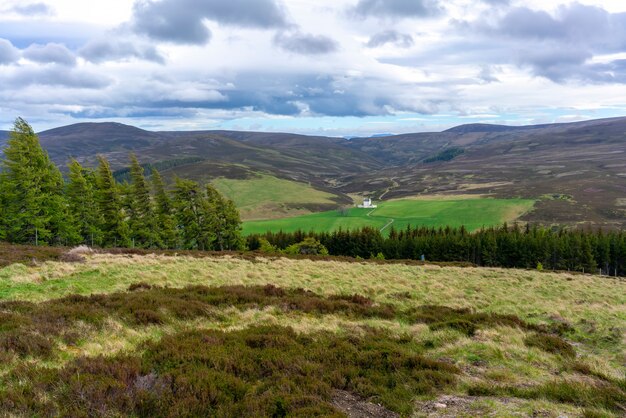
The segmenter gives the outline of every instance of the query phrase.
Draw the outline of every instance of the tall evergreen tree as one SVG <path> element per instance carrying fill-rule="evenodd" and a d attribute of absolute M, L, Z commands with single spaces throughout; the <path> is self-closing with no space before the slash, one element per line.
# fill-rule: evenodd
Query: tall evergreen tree
<path fill-rule="evenodd" d="M 130 244 L 129 239 L 129 232 L 122 206 L 121 198 L 119 190 L 114 178 L 108 161 L 102 156 L 98 156 L 99 165 L 96 178 L 98 203 L 102 220 L 101 228 L 103 237 L 103 246 L 127 246 Z"/>
<path fill-rule="evenodd" d="M 214 186 L 207 184 L 206 191 L 208 201 L 213 210 L 211 215 L 211 219 L 215 229 L 215 241 L 213 249 L 221 251 L 226 250 L 237 250 L 243 248 L 243 240 L 241 237 L 241 222 L 238 210 L 232 201 L 224 198 Z"/>
<path fill-rule="evenodd" d="M 70 211 L 75 223 L 82 242 L 91 245 L 100 245 L 102 238 L 100 227 L 102 223 L 96 197 L 95 173 L 82 167 L 80 163 L 73 158 L 68 166 L 69 170 L 69 182 L 66 187 L 66 194 Z"/>
<path fill-rule="evenodd" d="M 183 247 L 187 249 L 191 249 L 208 250 L 212 248 L 216 237 L 214 232 L 213 217 L 212 213 L 214 209 L 203 192 L 199 184 L 193 181 L 176 178 L 173 198 L 173 204 L 174 212 L 182 241 Z"/>
<path fill-rule="evenodd" d="M 67 204 L 63 194 L 64 182 L 60 171 L 50 160 L 48 155 L 42 148 L 38 138 L 29 124 L 19 117 L 15 123 L 4 152 L 5 157 L 2 163 L 2 172 L 0 176 L 0 194 L 2 195 L 3 209 L 2 225 L 5 239 L 15 243 L 72 244 L 80 240 L 72 223 Z"/>
<path fill-rule="evenodd" d="M 131 153 L 130 157 L 131 163 L 130 169 L 131 183 L 129 193 L 129 224 L 131 236 L 136 246 L 143 247 L 156 247 L 160 246 L 160 241 L 157 229 L 157 222 L 155 214 L 148 184 L 144 176 L 144 171 L 135 155 Z"/>
<path fill-rule="evenodd" d="M 151 177 L 153 190 L 155 201 L 155 209 L 157 228 L 159 235 L 159 239 L 162 245 L 166 248 L 176 248 L 178 244 L 176 225 L 172 212 L 172 202 L 165 188 L 164 182 L 158 170 L 153 168 Z"/>

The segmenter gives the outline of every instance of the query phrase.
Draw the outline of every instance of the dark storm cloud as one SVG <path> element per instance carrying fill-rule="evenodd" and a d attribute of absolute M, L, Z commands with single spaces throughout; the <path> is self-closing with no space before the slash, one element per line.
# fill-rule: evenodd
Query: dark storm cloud
<path fill-rule="evenodd" d="M 330 38 L 322 35 L 315 35 L 295 32 L 293 33 L 278 33 L 274 38 L 274 44 L 287 51 L 303 55 L 319 55 L 334 52 L 339 48 L 337 42 Z"/>
<path fill-rule="evenodd" d="M 391 43 L 399 47 L 407 48 L 413 46 L 414 42 L 412 35 L 400 33 L 394 30 L 388 30 L 386 31 L 380 32 L 372 36 L 366 45 L 370 48 L 374 48 L 386 45 Z"/>
<path fill-rule="evenodd" d="M 13 46 L 11 42 L 5 39 L 0 39 L 0 65 L 10 64 L 17 61 L 20 56 L 19 50 Z"/>
<path fill-rule="evenodd" d="M 34 3 L 19 5 L 17 5 L 11 8 L 10 11 L 21 15 L 30 17 L 33 16 L 45 16 L 54 14 L 53 9 L 48 5 L 44 3 L 38 2 L 40 3 Z"/>
<path fill-rule="evenodd" d="M 442 12 L 442 8 L 437 0 L 359 0 L 357 4 L 351 8 L 350 12 L 356 16 L 364 18 L 369 17 L 392 17 L 396 18 L 413 17 L 427 17 L 436 15 Z"/>
<path fill-rule="evenodd" d="M 68 48 L 61 44 L 54 43 L 50 43 L 45 45 L 34 44 L 25 49 L 23 53 L 24 58 L 40 63 L 45 63 L 43 64 L 52 63 L 73 66 L 76 64 L 76 58 L 72 52 Z"/>
<path fill-rule="evenodd" d="M 79 50 L 79 54 L 87 60 L 96 63 L 100 63 L 108 61 L 115 61 L 133 58 L 164 64 L 165 60 L 159 53 L 155 47 L 151 45 L 136 45 L 129 41 L 113 40 L 108 40 L 103 39 L 91 41 Z"/>
<path fill-rule="evenodd" d="M 286 16 L 280 4 L 273 0 L 167 0 L 157 1 L 143 0 L 135 3 L 133 10 L 133 17 L 131 26 L 137 33 L 149 36 L 154 39 L 183 44 L 205 44 L 211 39 L 211 31 L 204 25 L 204 20 L 211 20 L 223 24 L 249 28 L 285 28 L 288 24 Z"/>

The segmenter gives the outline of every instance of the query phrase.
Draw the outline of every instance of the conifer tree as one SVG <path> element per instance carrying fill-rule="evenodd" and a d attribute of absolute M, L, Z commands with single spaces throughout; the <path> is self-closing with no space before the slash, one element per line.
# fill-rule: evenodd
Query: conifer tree
<path fill-rule="evenodd" d="M 216 237 L 215 237 L 212 213 L 214 208 L 209 202 L 198 183 L 188 180 L 184 180 L 177 178 L 175 181 L 175 185 L 173 197 L 173 204 L 174 212 L 182 241 L 183 247 L 187 249 L 193 249 L 206 250 L 211 249 Z"/>
<path fill-rule="evenodd" d="M 159 235 L 159 239 L 162 245 L 166 248 L 176 248 L 178 244 L 176 228 L 176 224 L 172 212 L 172 202 L 166 191 L 164 182 L 158 170 L 153 168 L 151 177 L 153 190 L 155 201 L 155 211 L 157 228 Z"/>
<path fill-rule="evenodd" d="M 79 162 L 73 159 L 68 166 L 69 170 L 69 182 L 66 187 L 66 194 L 70 210 L 82 242 L 92 246 L 101 244 L 102 235 L 99 227 L 102 223 L 96 197 L 95 173 L 91 170 L 83 168 Z"/>
<path fill-rule="evenodd" d="M 4 154 L 0 184 L 3 206 L 2 228 L 4 232 L 4 238 L 11 242 L 37 244 L 72 244 L 80 240 L 71 221 L 67 204 L 63 194 L 64 182 L 60 171 L 50 160 L 48 155 L 42 148 L 38 138 L 29 124 L 22 119 L 17 118 L 10 136 Z"/>
<path fill-rule="evenodd" d="M 102 156 L 98 156 L 99 165 L 96 178 L 98 203 L 102 220 L 101 228 L 103 237 L 103 246 L 117 246 L 121 247 L 129 245 L 129 233 L 122 206 L 121 198 L 119 190 L 114 178 L 108 161 Z"/>
<path fill-rule="evenodd" d="M 241 222 L 238 210 L 232 201 L 224 198 L 214 186 L 208 184 L 206 187 L 207 198 L 213 210 L 211 217 L 215 230 L 215 244 L 213 249 L 221 251 L 228 250 L 237 250 L 243 248 L 243 241 L 241 237 Z"/>
<path fill-rule="evenodd" d="M 128 198 L 129 204 L 129 225 L 131 236 L 136 246 L 143 247 L 156 247 L 160 246 L 157 224 L 152 201 L 148 184 L 144 176 L 144 170 L 139 163 L 135 155 L 131 153 L 130 158 L 131 162 L 130 171 L 131 181 Z"/>

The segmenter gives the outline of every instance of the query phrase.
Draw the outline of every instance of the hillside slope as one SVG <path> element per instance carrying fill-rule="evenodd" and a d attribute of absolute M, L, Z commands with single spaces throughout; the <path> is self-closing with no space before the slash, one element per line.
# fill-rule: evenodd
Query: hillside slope
<path fill-rule="evenodd" d="M 350 411 L 369 409 L 371 416 L 475 416 L 616 417 L 624 415 L 624 342 L 621 331 L 626 320 L 626 283 L 605 277 L 526 271 L 365 262 L 319 261 L 264 257 L 212 256 L 198 253 L 188 256 L 90 254 L 83 263 L 42 263 L 30 266 L 15 264 L 0 270 L 0 307 L 3 321 L 0 330 L 0 411 L 17 416 L 61 415 L 74 417 L 93 410 L 96 415 L 119 416 L 154 415 L 234 416 L 299 416 L 349 416 Z"/>
<path fill-rule="evenodd" d="M 351 204 L 350 195 L 358 194 L 387 199 L 425 194 L 471 194 L 541 199 L 535 210 L 526 216 L 526 220 L 547 224 L 600 225 L 613 228 L 626 227 L 626 118 L 613 118 L 572 123 L 523 126 L 473 124 L 456 127 L 443 132 L 407 134 L 381 137 L 344 139 L 283 133 L 220 131 L 170 132 L 152 132 L 116 123 L 83 123 L 54 129 L 40 133 L 41 141 L 55 162 L 63 168 L 71 156 L 88 165 L 93 165 L 97 154 L 108 156 L 115 170 L 127 165 L 129 151 L 135 152 L 143 163 L 158 163 L 169 180 L 175 175 L 207 181 L 217 178 L 244 179 L 265 175 L 308 184 L 315 188 L 335 195 L 337 204 Z"/>
<path fill-rule="evenodd" d="M 619 203 L 626 193 L 626 117 L 576 123 L 516 128 L 508 130 L 481 125 L 470 125 L 439 134 L 412 134 L 386 138 L 351 141 L 358 149 L 372 151 L 402 167 L 386 168 L 370 176 L 352 176 L 343 190 L 350 192 L 373 182 L 379 182 L 377 193 L 385 193 L 385 198 L 400 197 L 417 193 L 479 193 L 502 197 L 544 198 L 526 219 L 547 224 L 557 223 L 574 224 L 585 222 L 615 227 L 626 227 L 626 208 Z M 459 148 L 464 152 L 450 161 L 423 163 L 426 158 L 436 156 L 440 149 Z M 387 180 L 380 184 L 381 178 Z"/>

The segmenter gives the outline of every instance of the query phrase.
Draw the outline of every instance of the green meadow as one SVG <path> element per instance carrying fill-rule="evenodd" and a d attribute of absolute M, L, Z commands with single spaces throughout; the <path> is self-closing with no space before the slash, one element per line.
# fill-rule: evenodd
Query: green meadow
<path fill-rule="evenodd" d="M 235 202 L 243 219 L 264 219 L 287 216 L 293 211 L 295 207 L 310 205 L 335 205 L 334 195 L 314 188 L 305 183 L 286 180 L 267 175 L 259 175 L 249 179 L 235 179 L 219 178 L 212 181 L 213 185 L 224 195 Z"/>
<path fill-rule="evenodd" d="M 484 227 L 500 225 L 504 222 L 514 221 L 532 209 L 535 200 L 520 199 L 458 198 L 460 199 L 446 199 L 424 200 L 411 199 L 377 202 L 379 208 L 371 209 L 351 208 L 346 211 L 336 210 L 301 216 L 269 220 L 244 222 L 243 231 L 246 235 L 271 231 L 276 232 L 281 230 L 287 232 L 299 230 L 318 232 L 359 228 L 368 226 L 388 231 L 392 226 L 397 229 L 405 228 L 409 225 L 434 227 L 443 226 L 459 227 L 463 225 L 469 230 L 476 230 Z"/>

